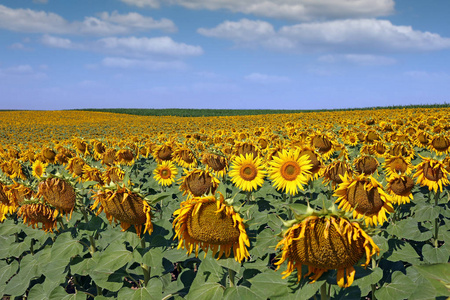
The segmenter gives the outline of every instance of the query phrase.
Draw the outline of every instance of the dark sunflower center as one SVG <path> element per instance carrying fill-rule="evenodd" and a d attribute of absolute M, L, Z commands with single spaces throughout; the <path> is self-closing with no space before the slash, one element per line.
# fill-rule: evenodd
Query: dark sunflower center
<path fill-rule="evenodd" d="M 51 178 L 40 183 L 38 188 L 39 194 L 43 196 L 46 201 L 55 207 L 62 210 L 66 212 L 72 211 L 75 205 L 76 198 L 76 194 L 74 188 L 68 183 L 66 181 L 55 178 Z"/>
<path fill-rule="evenodd" d="M 423 171 L 424 175 L 428 180 L 433 181 L 439 181 L 443 176 L 444 175 L 442 170 L 441 170 L 440 166 L 438 166 L 435 168 L 431 167 L 430 163 L 426 163 L 423 168 Z"/>
<path fill-rule="evenodd" d="M 183 151 L 181 154 L 181 156 L 182 160 L 189 164 L 191 164 L 193 161 L 193 157 L 192 159 L 191 152 L 189 151 Z"/>
<path fill-rule="evenodd" d="M 312 141 L 314 146 L 315 147 L 319 149 L 319 151 L 324 152 L 328 151 L 330 150 L 332 145 L 330 140 L 324 136 L 315 136 Z"/>
<path fill-rule="evenodd" d="M 414 186 L 414 183 L 412 179 L 408 177 L 404 178 L 406 179 L 399 178 L 395 179 L 390 185 L 391 190 L 397 195 L 408 195 Z"/>
<path fill-rule="evenodd" d="M 407 165 L 405 161 L 399 158 L 396 158 L 395 160 L 391 162 L 391 166 L 392 170 L 396 172 L 397 173 L 404 173 L 407 169 Z"/>
<path fill-rule="evenodd" d="M 374 158 L 370 156 L 365 156 L 367 157 L 364 157 L 358 162 L 356 167 L 358 171 L 358 172 L 363 173 L 369 175 L 373 173 L 377 170 L 378 165 L 378 161 Z"/>
<path fill-rule="evenodd" d="M 297 162 L 292 161 L 288 161 L 283 164 L 281 168 L 281 175 L 285 180 L 292 181 L 296 179 L 300 173 L 300 167 Z"/>
<path fill-rule="evenodd" d="M 240 172 L 240 174 L 241 178 L 247 181 L 252 181 L 257 175 L 257 170 L 254 165 L 248 164 L 241 167 Z"/>
<path fill-rule="evenodd" d="M 329 178 L 334 182 L 338 184 L 342 183 L 342 181 L 339 175 L 344 176 L 346 172 L 349 172 L 349 168 L 343 163 L 339 162 L 334 166 L 330 170 L 329 174 Z"/>
<path fill-rule="evenodd" d="M 172 156 L 172 149 L 171 147 L 167 147 L 163 146 L 157 153 L 158 158 L 162 160 L 171 160 Z"/>
<path fill-rule="evenodd" d="M 223 157 L 216 155 L 209 155 L 206 161 L 208 165 L 209 166 L 215 171 L 220 171 L 226 168 L 226 159 Z"/>
<path fill-rule="evenodd" d="M 161 178 L 166 179 L 170 178 L 172 173 L 171 173 L 170 169 L 165 168 L 161 170 L 160 173 Z"/>
<path fill-rule="evenodd" d="M 450 147 L 450 143 L 449 139 L 446 138 L 441 136 L 437 136 L 439 137 L 434 138 L 432 142 L 432 146 L 437 150 L 442 152 L 447 150 Z"/>
<path fill-rule="evenodd" d="M 372 188 L 368 192 L 364 186 L 364 182 L 358 181 L 357 183 L 349 188 L 347 192 L 347 201 L 350 203 L 352 207 L 356 206 L 356 210 L 361 213 L 370 216 L 378 213 L 384 204 L 383 200 L 381 198 L 377 188 Z"/>
<path fill-rule="evenodd" d="M 225 212 L 223 211 L 216 213 L 217 208 L 215 202 L 213 203 L 209 203 L 203 204 L 197 214 L 193 215 L 190 212 L 187 222 L 188 233 L 190 237 L 198 241 L 214 245 L 228 245 L 236 243 L 239 241 L 240 232 L 238 228 L 234 227 L 232 216 L 227 216 Z"/>
<path fill-rule="evenodd" d="M 144 208 L 143 201 L 140 197 L 135 194 L 130 193 L 127 198 L 123 202 L 123 193 L 117 193 L 116 196 L 108 200 L 107 199 L 111 196 L 108 194 L 103 195 L 101 199 L 102 205 L 107 213 L 111 215 L 116 219 L 129 224 L 135 225 L 144 224 L 147 219 L 146 215 L 143 210 Z"/>
<path fill-rule="evenodd" d="M 201 175 L 198 173 L 192 173 L 192 174 L 188 176 L 185 180 L 186 180 L 186 185 L 189 191 L 195 196 L 201 196 L 204 194 L 208 193 L 210 190 L 213 194 L 215 190 L 213 186 L 212 178 L 208 175 L 210 174 L 202 173 Z"/>
<path fill-rule="evenodd" d="M 351 239 L 350 244 L 347 237 L 336 231 L 333 225 L 329 226 L 328 231 L 329 233 L 327 238 L 325 238 L 324 231 L 326 227 L 327 218 L 322 218 L 313 220 L 306 224 L 305 238 L 293 241 L 290 250 L 289 255 L 293 260 L 306 265 L 322 269 L 340 269 L 349 267 L 356 264 L 365 252 L 364 245 L 364 239 L 360 235 L 357 240 Z M 301 228 L 297 228 L 294 232 L 294 239 L 300 235 Z M 339 220 L 335 221 L 339 224 Z M 355 232 L 350 233 L 354 235 Z M 315 226 L 312 228 L 313 223 Z"/>

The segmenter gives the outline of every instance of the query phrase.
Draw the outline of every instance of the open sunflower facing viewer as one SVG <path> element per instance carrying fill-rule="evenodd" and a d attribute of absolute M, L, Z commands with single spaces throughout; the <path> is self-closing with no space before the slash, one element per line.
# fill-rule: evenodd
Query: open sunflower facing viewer
<path fill-rule="evenodd" d="M 244 191 L 254 191 L 264 183 L 265 171 L 262 161 L 261 157 L 254 157 L 252 153 L 247 153 L 244 155 L 242 154 L 234 158 L 228 174 L 229 174 L 234 185 L 235 185 L 240 189 Z"/>

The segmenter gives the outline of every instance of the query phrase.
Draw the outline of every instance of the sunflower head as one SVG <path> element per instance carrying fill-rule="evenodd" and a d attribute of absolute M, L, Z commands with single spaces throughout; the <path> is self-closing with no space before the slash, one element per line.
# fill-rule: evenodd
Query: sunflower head
<path fill-rule="evenodd" d="M 244 155 L 237 156 L 233 159 L 229 174 L 231 177 L 231 181 L 240 189 L 246 191 L 254 191 L 264 183 L 265 171 L 261 158 L 257 157 L 253 157 L 253 153 L 248 153 Z"/>
<path fill-rule="evenodd" d="M 353 218 L 364 218 L 367 225 L 377 225 L 377 223 L 382 224 L 387 220 L 386 213 L 390 213 L 394 211 L 391 202 L 391 198 L 384 190 L 381 184 L 376 179 L 371 176 L 365 176 L 362 174 L 354 178 L 347 174 L 342 177 L 342 182 L 334 194 L 339 198 L 335 201 L 339 204 L 338 208 L 342 208 L 344 211 L 353 212 Z"/>
<path fill-rule="evenodd" d="M 74 177 L 81 177 L 83 173 L 83 166 L 87 163 L 80 157 L 74 157 L 69 160 L 67 165 L 66 168 L 73 176 Z"/>
<path fill-rule="evenodd" d="M 116 156 L 117 150 L 113 149 L 106 149 L 102 154 L 102 163 L 108 165 L 113 165 L 116 159 Z"/>
<path fill-rule="evenodd" d="M 314 214 L 296 223 L 285 231 L 283 239 L 277 244 L 276 248 L 282 248 L 281 258 L 276 264 L 278 270 L 282 263 L 287 261 L 287 269 L 282 273 L 285 278 L 291 274 L 296 267 L 298 280 L 300 280 L 302 275 L 302 265 L 308 266 L 308 272 L 305 277 L 311 274 L 310 279 L 314 282 L 325 272 L 332 269 L 337 269 L 337 282 L 340 287 L 347 287 L 351 285 L 354 279 L 355 271 L 354 266 L 366 253 L 366 260 L 363 266 L 367 266 L 371 258 L 374 254 L 379 253 L 379 249 L 370 237 L 360 226 L 358 222 L 351 222 L 345 217 L 331 214 L 321 216 Z"/>
<path fill-rule="evenodd" d="M 370 175 L 376 172 L 379 165 L 378 161 L 375 157 L 368 155 L 364 155 L 359 157 L 354 161 L 354 165 L 358 173 L 361 174 Z"/>
<path fill-rule="evenodd" d="M 104 211 L 107 218 L 110 222 L 119 220 L 122 231 L 127 230 L 132 224 L 135 227 L 137 235 L 139 236 L 143 233 L 147 232 L 151 234 L 153 230 L 153 226 L 151 220 L 151 208 L 137 190 L 131 190 L 123 184 L 122 186 L 111 183 L 110 185 L 104 186 L 100 189 L 92 196 L 95 200 L 91 208 L 92 209 L 99 207 L 96 213 L 97 215 Z"/>
<path fill-rule="evenodd" d="M 180 208 L 174 212 L 175 219 L 173 225 L 176 233 L 175 238 L 178 238 L 178 248 L 186 249 L 189 255 L 195 250 L 196 257 L 200 248 L 206 255 L 209 249 L 213 252 L 213 256 L 218 253 L 218 260 L 224 255 L 228 258 L 233 250 L 235 260 L 240 262 L 250 256 L 247 249 L 250 245 L 243 220 L 233 207 L 227 204 L 220 192 L 218 196 L 195 197 L 181 203 Z"/>
<path fill-rule="evenodd" d="M 116 160 L 118 164 L 129 165 L 134 165 L 135 155 L 132 150 L 128 149 L 121 149 L 116 152 L 115 162 Z"/>
<path fill-rule="evenodd" d="M 44 147 L 41 153 L 47 163 L 48 162 L 53 163 L 55 161 L 56 153 L 54 150 L 48 147 Z"/>
<path fill-rule="evenodd" d="M 409 203 L 413 198 L 411 191 L 414 187 L 414 182 L 412 178 L 406 175 L 397 174 L 393 174 L 389 180 L 387 187 L 387 191 L 390 193 L 393 202 L 400 205 L 401 204 Z"/>
<path fill-rule="evenodd" d="M 323 169 L 322 174 L 322 175 L 324 179 L 324 184 L 331 182 L 333 189 L 334 189 L 336 185 L 342 183 L 342 177 L 347 173 L 351 175 L 353 172 L 351 167 L 347 162 L 338 160 L 331 163 Z"/>
<path fill-rule="evenodd" d="M 56 177 L 50 177 L 39 183 L 37 197 L 43 197 L 44 201 L 55 207 L 56 211 L 60 211 L 71 216 L 76 202 L 76 193 L 74 188 L 71 183 L 67 180 L 62 178 Z"/>
<path fill-rule="evenodd" d="M 393 157 L 388 157 L 383 164 L 383 167 L 388 177 L 390 177 L 396 174 L 403 174 L 407 175 L 411 173 L 413 167 L 408 159 L 402 156 L 391 156 Z"/>
<path fill-rule="evenodd" d="M 22 205 L 18 211 L 17 215 L 23 218 L 23 223 L 29 224 L 27 225 L 32 227 L 33 229 L 39 226 L 40 222 L 42 225 L 42 229 L 46 232 L 50 231 L 51 233 L 55 228 L 57 231 L 57 216 L 58 212 L 53 209 L 45 204 L 41 203 L 36 203 L 32 204 L 28 204 Z"/>
<path fill-rule="evenodd" d="M 431 141 L 429 146 L 430 150 L 431 150 L 437 153 L 438 155 L 446 153 L 449 153 L 450 145 L 450 139 L 448 136 L 441 134 L 434 136 Z"/>
<path fill-rule="evenodd" d="M 307 155 L 300 156 L 299 149 L 286 151 L 284 148 L 278 155 L 273 157 L 273 160 L 269 162 L 270 166 L 268 171 L 269 177 L 272 181 L 274 185 L 278 190 L 282 190 L 289 194 L 294 195 L 298 194 L 298 189 L 303 189 L 303 185 L 308 182 L 308 177 L 311 173 L 312 165 Z"/>
<path fill-rule="evenodd" d="M 172 184 L 175 180 L 175 176 L 179 173 L 176 167 L 173 162 L 169 161 L 163 161 L 153 170 L 154 178 L 161 186 L 168 186 Z"/>
<path fill-rule="evenodd" d="M 186 175 L 181 178 L 182 182 L 180 186 L 180 190 L 183 191 L 183 195 L 189 194 L 194 197 L 199 197 L 209 193 L 214 194 L 219 184 L 219 180 L 212 174 L 207 170 L 197 169 L 193 169 L 195 170 L 189 171 L 185 170 Z"/>
<path fill-rule="evenodd" d="M 178 165 L 184 168 L 195 168 L 197 165 L 197 160 L 193 151 L 187 147 L 185 146 L 181 146 L 176 149 L 173 154 L 174 158 Z"/>
<path fill-rule="evenodd" d="M 213 170 L 217 177 L 223 177 L 226 173 L 228 169 L 228 161 L 226 157 L 220 154 L 212 153 L 208 152 L 203 154 L 202 161 L 203 164 L 206 165 Z"/>
<path fill-rule="evenodd" d="M 431 192 L 433 189 L 436 193 L 438 189 L 442 192 L 444 188 L 442 187 L 450 184 L 448 177 L 449 173 L 446 169 L 446 166 L 443 161 L 431 158 L 427 158 L 420 156 L 423 161 L 416 166 L 416 173 L 414 174 L 414 178 L 417 178 L 417 183 L 423 186 L 427 186 Z"/>
<path fill-rule="evenodd" d="M 39 160 L 35 160 L 35 161 L 32 165 L 32 175 L 38 178 L 40 178 L 45 175 L 46 168 L 48 165 L 48 163 L 43 163 Z"/>
<path fill-rule="evenodd" d="M 172 143 L 167 142 L 156 147 L 155 148 L 152 154 L 153 154 L 154 159 L 158 162 L 164 161 L 167 160 L 172 160 L 173 152 L 173 148 Z"/>

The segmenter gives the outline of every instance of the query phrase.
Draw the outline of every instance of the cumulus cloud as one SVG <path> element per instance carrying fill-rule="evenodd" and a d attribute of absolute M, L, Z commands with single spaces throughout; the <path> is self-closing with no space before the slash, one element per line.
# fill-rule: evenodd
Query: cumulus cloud
<path fill-rule="evenodd" d="M 106 67 L 126 69 L 143 69 L 151 71 L 170 70 L 182 70 L 186 69 L 186 64 L 181 61 L 159 61 L 149 60 L 131 59 L 120 57 L 107 57 L 102 60 L 101 65 Z"/>
<path fill-rule="evenodd" d="M 80 43 L 72 42 L 70 39 L 57 37 L 49 35 L 44 35 L 41 39 L 42 43 L 47 46 L 57 48 L 90 51 L 123 56 L 144 58 L 147 57 L 156 57 L 160 58 L 169 57 L 177 57 L 177 58 L 202 55 L 204 50 L 199 46 L 187 45 L 189 44 L 175 42 L 172 38 L 166 36 L 150 38 L 144 37 L 122 37 L 124 38 L 114 37 L 102 38 L 92 42 Z"/>
<path fill-rule="evenodd" d="M 365 66 L 390 65 L 395 64 L 396 60 L 392 58 L 384 56 L 377 55 L 363 54 L 338 54 L 336 55 L 327 55 L 321 56 L 317 59 L 321 62 L 328 63 L 338 63 L 342 62 Z"/>
<path fill-rule="evenodd" d="M 159 0 L 121 0 L 122 2 L 140 7 L 148 6 L 156 9 L 162 3 L 174 5 L 179 5 L 189 9 L 197 9 L 218 10 L 225 9 L 234 12 L 274 18 L 307 21 L 318 19 L 357 18 L 384 16 L 394 13 L 394 0 L 289 0 Z"/>
<path fill-rule="evenodd" d="M 106 12 L 100 13 L 98 17 L 89 16 L 80 21 L 69 22 L 57 14 L 43 11 L 37 11 L 29 9 L 15 9 L 9 8 L 0 4 L 0 28 L 14 31 L 23 32 L 54 34 L 95 35 L 104 36 L 108 35 L 127 34 L 137 31 L 151 30 L 156 29 L 172 32 L 178 30 L 172 21 L 167 19 L 155 20 L 150 17 L 146 17 L 136 13 L 121 14 L 114 12 L 110 14 Z"/>
<path fill-rule="evenodd" d="M 252 82 L 265 84 L 272 83 L 285 83 L 290 82 L 290 78 L 283 76 L 276 76 L 258 73 L 252 73 L 246 76 L 245 75 L 245 79 Z"/>
<path fill-rule="evenodd" d="M 232 40 L 238 46 L 258 46 L 280 51 L 305 52 L 350 52 L 354 53 L 369 52 L 393 52 L 416 51 L 430 51 L 450 48 L 450 38 L 446 38 L 434 33 L 414 30 L 411 26 L 394 26 L 390 21 L 373 19 L 341 20 L 321 22 L 303 23 L 290 26 L 283 26 L 276 32 L 270 23 L 262 21 L 254 21 L 243 19 L 237 22 L 227 21 L 213 28 L 199 28 L 198 33 L 207 36 Z M 256 36 L 254 40 L 249 40 L 248 35 Z"/>

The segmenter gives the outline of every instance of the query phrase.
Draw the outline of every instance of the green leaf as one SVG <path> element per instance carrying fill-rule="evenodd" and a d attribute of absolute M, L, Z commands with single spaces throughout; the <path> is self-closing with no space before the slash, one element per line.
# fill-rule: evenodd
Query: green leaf
<path fill-rule="evenodd" d="M 118 243 L 114 243 L 109 246 L 106 250 L 102 252 L 97 261 L 97 265 L 94 271 L 97 272 L 103 272 L 111 274 L 131 261 L 133 256 L 131 252 L 126 249 L 124 244 Z"/>
<path fill-rule="evenodd" d="M 254 292 L 252 288 L 252 290 L 244 286 L 237 286 L 233 287 L 229 287 L 224 291 L 223 298 L 225 300 L 252 300 L 259 299 L 263 300 L 268 298 L 264 296 L 260 296 Z"/>
<path fill-rule="evenodd" d="M 450 269 L 448 263 L 441 264 L 435 264 L 427 265 L 413 266 L 417 271 L 430 281 L 430 282 L 436 290 L 438 296 L 450 296 Z"/>
<path fill-rule="evenodd" d="M 247 280 L 251 283 L 251 290 L 263 298 L 280 297 L 286 296 L 290 292 L 288 286 L 288 281 L 282 278 L 282 276 L 274 271 L 268 271 L 266 272 L 257 274 L 257 275 Z"/>
<path fill-rule="evenodd" d="M 355 267 L 356 271 L 357 271 L 356 276 L 358 276 L 361 271 L 368 271 L 370 273 L 369 274 L 359 278 L 356 278 L 353 284 L 354 285 L 359 287 L 362 295 L 366 295 L 371 289 L 371 285 L 377 283 L 382 279 L 383 275 L 383 271 L 381 268 L 377 267 L 375 269 L 371 270 L 366 270 L 362 269 L 359 267 Z"/>
<path fill-rule="evenodd" d="M 390 248 L 393 250 L 390 250 L 391 255 L 386 257 L 390 260 L 394 262 L 397 261 L 401 261 L 408 262 L 412 264 L 418 263 L 420 262 L 420 258 L 419 256 L 412 246 L 404 241 L 399 240 L 395 239 L 391 239 L 390 241 L 389 239 Z"/>
<path fill-rule="evenodd" d="M 411 288 L 413 286 L 413 282 L 410 278 L 399 271 L 395 271 L 392 276 L 392 282 L 384 284 L 380 289 L 376 291 L 375 295 L 377 299 L 401 300 L 409 298 L 413 291 Z"/>
<path fill-rule="evenodd" d="M 438 207 L 433 204 L 425 202 L 418 202 L 417 206 L 415 207 L 414 214 L 414 220 L 418 222 L 434 220 L 435 218 L 439 217 L 440 209 L 439 207 Z"/>
<path fill-rule="evenodd" d="M 230 257 L 231 258 L 224 258 L 222 257 L 221 259 L 217 260 L 217 264 L 228 269 L 234 270 L 237 274 L 238 273 L 241 271 L 241 263 L 237 262 L 234 258 Z"/>
<path fill-rule="evenodd" d="M 5 289 L 6 282 L 17 272 L 19 265 L 19 264 L 15 259 L 11 264 L 4 266 L 1 268 L 0 269 L 0 294 L 3 294 L 3 290 Z"/>
<path fill-rule="evenodd" d="M 439 248 L 432 247 L 432 246 L 428 244 L 425 244 L 422 249 L 422 252 L 424 259 L 425 262 L 430 264 L 437 263 L 447 263 L 449 260 L 450 255 L 450 251 L 448 249 L 447 243 Z"/>
<path fill-rule="evenodd" d="M 220 284 L 218 283 L 209 282 L 193 287 L 192 286 L 186 297 L 187 300 L 208 299 L 222 299 L 223 297 L 224 291 L 224 287 Z"/>
<path fill-rule="evenodd" d="M 418 225 L 418 222 L 412 218 L 408 218 L 389 225 L 387 230 L 389 234 L 397 236 L 398 238 L 402 238 L 410 240 L 419 241 L 425 241 L 429 240 L 432 236 L 432 232 L 428 230 L 428 231 L 421 232 Z"/>
<path fill-rule="evenodd" d="M 159 248 L 152 248 L 144 254 L 143 259 L 143 263 L 151 267 L 152 275 L 156 275 L 160 276 L 164 270 L 162 263 L 164 257 L 163 253 L 164 253 L 163 249 Z"/>
<path fill-rule="evenodd" d="M 35 256 L 30 255 L 26 255 L 20 262 L 20 269 L 18 273 L 9 281 L 5 288 L 4 293 L 5 294 L 13 296 L 20 296 L 24 294 L 30 283 L 30 280 L 35 277 L 41 276 L 41 271 L 39 267 L 39 262 Z"/>
<path fill-rule="evenodd" d="M 250 249 L 249 252 L 252 256 L 259 257 L 261 257 L 269 253 L 275 253 L 275 248 L 277 244 L 278 240 L 278 238 L 271 228 L 267 228 L 263 230 L 256 236 L 256 240 L 253 245 L 253 248 Z"/>
<path fill-rule="evenodd" d="M 66 232 L 59 235 L 54 243 L 51 248 L 51 253 L 52 259 L 58 259 L 70 261 L 70 258 L 82 253 L 83 247 L 77 239 L 73 239 L 70 232 Z"/>
<path fill-rule="evenodd" d="M 436 291 L 428 279 L 427 279 L 422 275 L 414 268 L 409 267 L 411 268 L 407 268 L 407 276 L 413 281 L 414 285 L 413 291 L 409 299 L 410 300 L 428 300 L 435 299 L 436 295 Z"/>

